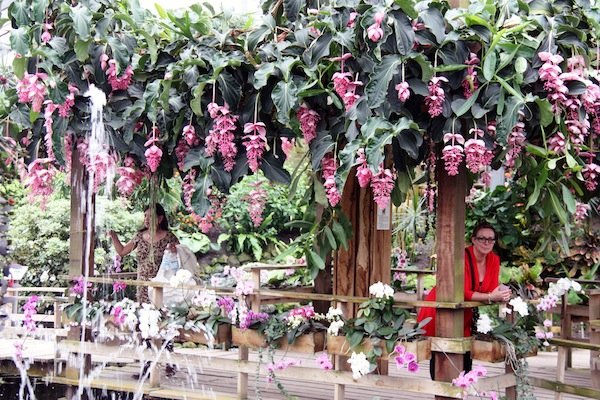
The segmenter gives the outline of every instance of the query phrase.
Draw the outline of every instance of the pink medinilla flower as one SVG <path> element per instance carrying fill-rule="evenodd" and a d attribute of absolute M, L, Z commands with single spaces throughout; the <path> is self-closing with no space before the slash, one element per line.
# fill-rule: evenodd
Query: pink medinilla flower
<path fill-rule="evenodd" d="M 509 135 L 507 139 L 507 143 L 509 147 L 505 160 L 505 166 L 511 170 L 514 165 L 515 160 L 519 155 L 523 148 L 523 144 L 526 138 L 524 132 L 525 128 L 525 124 L 522 122 L 518 122 L 513 129 Z"/>
<path fill-rule="evenodd" d="M 593 192 L 596 188 L 598 184 L 598 176 L 600 176 L 600 166 L 594 163 L 590 160 L 581 171 L 585 181 L 585 185 L 589 192 Z"/>
<path fill-rule="evenodd" d="M 235 158 L 237 154 L 237 148 L 234 142 L 235 137 L 234 132 L 236 129 L 236 123 L 239 117 L 231 113 L 227 104 L 220 106 L 214 102 L 208 104 L 207 109 L 213 121 L 213 125 L 211 130 L 209 130 L 209 134 L 206 138 L 206 152 L 210 157 L 218 150 L 221 154 L 226 171 L 232 171 L 235 165 Z"/>
<path fill-rule="evenodd" d="M 356 90 L 359 86 L 363 86 L 363 82 L 356 80 L 351 82 L 350 82 L 347 88 L 347 92 L 344 94 L 343 99 L 345 106 L 346 110 L 349 110 L 360 97 L 360 95 L 356 94 Z"/>
<path fill-rule="evenodd" d="M 441 77 L 433 76 L 428 85 L 429 91 L 429 95 L 425 97 L 425 102 L 429 109 L 429 113 L 431 117 L 435 117 L 441 114 L 443 110 L 442 106 L 445 100 L 445 93 L 442 87 L 442 82 L 449 82 L 445 77 Z"/>
<path fill-rule="evenodd" d="M 332 153 L 328 153 L 321 161 L 322 165 L 322 176 L 324 180 L 324 185 L 326 192 L 326 196 L 331 206 L 335 207 L 341 199 L 341 195 L 338 191 L 335 177 L 335 173 L 337 169 L 337 165 L 336 161 L 333 157 Z"/>
<path fill-rule="evenodd" d="M 471 133 L 475 136 L 473 138 L 466 141 L 464 147 L 467 167 L 471 172 L 476 173 L 492 163 L 493 158 L 493 154 L 486 146 L 484 141 L 479 137 L 483 137 L 484 132 L 479 129 L 471 129 Z"/>
<path fill-rule="evenodd" d="M 358 13 L 356 12 L 351 12 L 349 15 L 349 19 L 346 25 L 347 27 L 352 28 L 354 27 L 356 19 L 358 15 Z"/>
<path fill-rule="evenodd" d="M 52 139 L 53 133 L 53 124 L 54 120 L 52 116 L 54 111 L 59 107 L 50 100 L 45 101 L 46 106 L 44 112 L 44 126 L 46 129 L 46 133 L 44 139 L 47 154 L 48 158 L 54 160 L 55 156 L 53 150 L 53 143 Z"/>
<path fill-rule="evenodd" d="M 565 136 L 562 132 L 558 132 L 548 140 L 548 149 L 555 152 L 558 155 L 564 154 L 570 149 L 570 145 L 569 145 Z"/>
<path fill-rule="evenodd" d="M 248 196 L 245 196 L 246 201 L 248 201 L 248 207 L 250 216 L 253 223 L 254 227 L 259 227 L 264 219 L 262 215 L 266 204 L 267 203 L 268 195 L 265 189 L 258 186 L 263 182 L 258 182 L 260 183 L 253 185 L 253 186 L 257 187 L 249 192 Z"/>
<path fill-rule="evenodd" d="M 63 118 L 67 118 L 72 108 L 75 103 L 75 94 L 79 94 L 79 89 L 70 83 L 68 85 L 69 93 L 66 97 L 64 104 L 58 106 L 59 110 L 59 116 Z"/>
<path fill-rule="evenodd" d="M 183 135 L 187 144 L 190 146 L 195 146 L 199 144 L 199 139 L 196 135 L 196 131 L 194 126 L 190 124 L 187 125 L 183 127 Z"/>
<path fill-rule="evenodd" d="M 442 158 L 445 164 L 445 169 L 450 176 L 456 176 L 458 173 L 458 167 L 463 160 L 464 156 L 462 144 L 464 144 L 464 138 L 462 135 L 454 133 L 446 133 L 443 138 L 444 141 L 447 145 L 443 148 L 442 153 Z"/>
<path fill-rule="evenodd" d="M 180 170 L 184 170 L 184 167 L 185 157 L 191 149 L 187 142 L 185 138 L 181 138 L 178 142 L 177 146 L 175 148 L 175 153 L 177 160 L 177 164 Z"/>
<path fill-rule="evenodd" d="M 111 58 L 108 62 L 108 69 L 106 70 L 106 74 L 113 91 L 120 90 L 127 90 L 131 83 L 132 78 L 133 74 L 133 69 L 131 65 L 127 66 L 123 73 L 119 78 L 117 75 L 117 61 Z"/>
<path fill-rule="evenodd" d="M 106 181 L 109 171 L 113 171 L 116 162 L 114 154 L 110 154 L 107 148 L 103 147 L 98 153 L 94 155 L 92 160 L 90 160 L 90 165 L 91 169 L 94 173 L 94 193 L 97 193 L 102 183 Z"/>
<path fill-rule="evenodd" d="M 360 165 L 358 165 L 356 174 L 360 187 L 366 187 L 370 183 L 372 176 L 372 172 L 368 166 L 365 154 L 364 148 L 359 148 L 356 153 L 357 158 L 356 162 Z"/>
<path fill-rule="evenodd" d="M 339 96 L 343 98 L 346 93 L 351 82 L 352 74 L 345 72 L 337 72 L 333 74 L 332 78 L 334 85 L 334 89 Z"/>
<path fill-rule="evenodd" d="M 315 137 L 316 139 L 316 134 L 317 126 L 321 118 L 319 114 L 315 111 L 309 108 L 307 103 L 303 102 L 297 112 L 297 117 L 300 124 L 300 128 L 303 134 L 304 140 L 308 146 Z"/>
<path fill-rule="evenodd" d="M 467 71 L 467 75 L 463 81 L 462 86 L 464 90 L 464 95 L 466 99 L 470 98 L 473 94 L 479 87 L 479 82 L 477 79 L 477 72 L 473 66 L 479 64 L 480 60 L 475 53 L 470 53 L 469 56 L 465 62 L 466 65 L 468 65 Z"/>
<path fill-rule="evenodd" d="M 32 202 L 37 197 L 42 198 L 41 207 L 45 210 L 45 205 L 48 198 L 54 191 L 54 184 L 53 180 L 57 173 L 57 170 L 53 167 L 51 158 L 38 158 L 29 165 L 28 174 L 26 180 L 26 187 L 30 188 L 29 198 Z"/>
<path fill-rule="evenodd" d="M 246 123 L 244 126 L 244 131 L 247 135 L 243 136 L 243 144 L 246 148 L 246 152 L 249 165 L 252 172 L 256 172 L 259 168 L 264 150 L 267 146 L 266 131 L 266 125 L 262 122 L 258 122 L 254 123 Z"/>
<path fill-rule="evenodd" d="M 73 143 L 74 138 L 73 137 L 74 135 L 69 132 L 66 133 L 64 137 L 64 148 L 65 162 L 66 166 L 65 167 L 66 171 L 70 171 L 72 158 L 72 152 L 74 141 Z M 67 179 L 68 182 L 70 182 L 70 179 Z"/>
<path fill-rule="evenodd" d="M 23 103 L 31 103 L 33 112 L 41 112 L 42 106 L 44 102 L 44 97 L 49 93 L 43 82 L 48 81 L 48 75 L 44 73 L 29 74 L 25 71 L 23 79 L 17 81 L 16 89 L 18 96 L 18 100 Z"/>
<path fill-rule="evenodd" d="M 154 136 L 145 143 L 145 147 L 147 147 L 145 154 L 146 160 L 151 172 L 155 172 L 159 165 L 162 158 L 163 153 L 161 149 L 156 145 L 158 138 Z"/>
<path fill-rule="evenodd" d="M 382 163 L 379 167 L 377 174 L 372 174 L 370 186 L 373 191 L 374 201 L 378 206 L 380 210 L 385 210 L 390 201 L 391 193 L 393 189 L 395 183 L 394 179 L 394 175 L 390 169 L 384 168 Z"/>
<path fill-rule="evenodd" d="M 405 81 L 401 82 L 395 86 L 395 88 L 398 92 L 398 99 L 403 102 L 406 102 L 410 96 L 409 84 Z"/>
<path fill-rule="evenodd" d="M 41 42 L 44 44 L 50 41 L 52 37 L 51 33 L 47 30 L 45 29 L 42 34 L 41 37 Z"/>
<path fill-rule="evenodd" d="M 560 113 L 561 107 L 567 100 L 568 89 L 561 78 L 562 70 L 559 65 L 564 60 L 562 56 L 553 54 L 548 52 L 540 52 L 538 55 L 540 59 L 544 64 L 540 67 L 539 72 L 540 80 L 544 82 L 544 89 L 548 92 L 547 97 L 553 105 L 553 112 L 557 114 Z"/>
<path fill-rule="evenodd" d="M 107 69 L 109 57 L 107 54 L 102 54 L 100 57 L 101 64 L 101 68 L 103 71 Z"/>
<path fill-rule="evenodd" d="M 280 140 L 281 140 L 281 144 L 282 150 L 288 159 L 290 157 L 293 147 L 294 149 L 295 143 L 295 138 L 289 139 L 286 137 L 282 136 Z"/>
<path fill-rule="evenodd" d="M 143 179 L 143 174 L 141 171 L 131 167 L 124 166 L 116 168 L 116 172 L 119 176 L 119 178 L 115 184 L 117 188 L 118 192 L 125 196 L 128 196 L 132 194 L 136 187 L 140 185 Z"/>
<path fill-rule="evenodd" d="M 383 37 L 384 33 L 383 29 L 381 28 L 379 23 L 375 23 L 373 24 L 367 28 L 367 35 L 370 40 L 374 42 L 377 42 Z"/>

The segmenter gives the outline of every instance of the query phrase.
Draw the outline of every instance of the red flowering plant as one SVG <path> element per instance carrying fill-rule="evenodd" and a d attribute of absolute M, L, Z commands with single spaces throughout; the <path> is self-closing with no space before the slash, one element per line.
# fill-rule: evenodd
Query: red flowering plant
<path fill-rule="evenodd" d="M 442 157 L 445 170 L 454 174 L 465 164 L 471 177 L 490 182 L 488 169 L 502 167 L 526 199 L 522 207 L 523 219 L 544 227 L 539 243 L 564 243 L 570 232 L 568 216 L 598 193 L 600 113 L 598 30 L 598 5 L 574 0 L 509 4 L 493 0 L 453 9 L 446 1 L 434 1 L 424 8 L 408 2 L 375 5 L 365 1 L 341 4 L 325 1 L 288 7 L 274 0 L 267 0 L 262 7 L 269 11 L 253 29 L 242 31 L 231 28 L 229 17 L 197 4 L 184 11 L 185 15 L 163 10 L 158 17 L 133 2 L 124 8 L 118 3 L 73 4 L 59 0 L 42 7 L 33 0 L 11 2 L 8 13 L 12 26 L 10 46 L 17 55 L 12 65 L 17 80 L 2 87 L 6 100 L 0 114 L 6 121 L 6 133 L 33 152 L 29 167 L 17 161 L 32 192 L 48 196 L 56 169 L 68 170 L 76 148 L 81 163 L 100 174 L 114 165 L 119 170 L 118 189 L 127 195 L 142 176 L 158 183 L 176 173 L 183 177 L 185 205 L 205 230 L 217 220 L 224 196 L 243 176 L 261 171 L 272 183 L 296 184 L 285 164 L 290 143 L 303 141 L 306 146 L 310 183 L 307 188 L 304 217 L 290 225 L 302 233 L 295 246 L 305 250 L 312 276 L 324 269 L 330 252 L 346 245 L 353 231 L 339 204 L 345 184 L 356 175 L 361 185 L 369 186 L 379 207 L 401 203 L 414 167 L 422 166 L 430 178 L 427 195 L 433 209 L 437 158 Z M 92 84 L 105 94 L 104 125 L 111 142 L 90 159 L 88 91 Z"/>

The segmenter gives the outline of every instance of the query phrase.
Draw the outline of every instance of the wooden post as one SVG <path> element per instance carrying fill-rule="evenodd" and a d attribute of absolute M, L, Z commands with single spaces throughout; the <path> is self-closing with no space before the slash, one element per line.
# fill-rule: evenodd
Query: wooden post
<path fill-rule="evenodd" d="M 600 345 L 600 326 L 598 326 L 598 322 L 600 319 L 600 289 L 593 289 L 585 291 L 589 297 L 589 333 L 590 337 L 589 342 L 596 345 Z M 590 369 L 592 385 L 592 388 L 596 389 L 600 389 L 600 351 L 590 351 Z"/>
<path fill-rule="evenodd" d="M 87 255 L 87 263 L 86 260 L 86 219 L 88 213 L 94 214 L 93 203 L 90 205 L 91 209 L 84 209 L 82 205 L 87 204 L 88 188 L 88 179 L 85 167 L 80 160 L 80 153 L 76 146 L 75 146 L 72 152 L 71 173 L 70 226 L 70 258 L 69 275 L 85 275 L 84 266 L 88 266 L 88 276 L 91 276 L 93 272 L 93 249 L 94 237 L 93 232 L 89 232 L 92 236 L 90 239 L 90 250 Z M 92 229 L 94 225 L 92 222 Z"/>
<path fill-rule="evenodd" d="M 466 177 L 466 173 L 463 167 L 456 176 L 449 176 L 444 168 L 444 161 L 440 160 L 437 167 L 438 175 L 437 236 L 437 301 L 454 302 L 462 302 L 464 298 L 464 250 Z M 463 309 L 455 310 L 448 310 L 438 309 L 436 315 L 436 336 L 452 338 L 463 337 L 464 333 L 464 313 Z M 441 381 L 450 382 L 464 369 L 463 354 L 443 354 L 432 349 L 435 359 L 435 379 Z M 450 397 L 436 396 L 436 399 L 447 399 Z"/>
<path fill-rule="evenodd" d="M 391 218 L 389 214 L 386 226 L 378 229 L 377 218 L 377 205 L 373 199 L 373 194 L 371 188 L 359 188 L 354 168 L 349 175 L 342 196 L 342 210 L 352 223 L 354 236 L 348 245 L 348 250 L 341 249 L 334 255 L 334 294 L 361 297 L 369 297 L 369 287 L 379 281 L 389 284 L 391 271 Z M 344 315 L 349 318 L 355 316 L 358 309 L 355 304 L 345 304 Z M 348 370 L 347 357 L 339 357 L 335 369 Z M 388 373 L 388 360 L 378 363 L 378 372 L 383 375 Z M 342 388 L 337 388 L 338 397 L 343 396 Z"/>

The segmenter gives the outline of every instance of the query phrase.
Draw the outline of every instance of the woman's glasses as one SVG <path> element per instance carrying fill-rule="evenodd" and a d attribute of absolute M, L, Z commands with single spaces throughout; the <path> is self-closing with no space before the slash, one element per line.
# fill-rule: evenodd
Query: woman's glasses
<path fill-rule="evenodd" d="M 492 244 L 496 242 L 496 239 L 494 238 L 478 237 L 473 238 L 478 242 L 483 244 L 484 243 Z"/>

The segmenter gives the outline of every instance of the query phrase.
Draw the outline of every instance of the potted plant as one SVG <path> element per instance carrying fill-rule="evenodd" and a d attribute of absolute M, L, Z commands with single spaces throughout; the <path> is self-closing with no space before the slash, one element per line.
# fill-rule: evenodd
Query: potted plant
<path fill-rule="evenodd" d="M 166 318 L 163 324 L 169 325 L 174 323 L 181 326 L 179 334 L 174 340 L 180 342 L 190 342 L 207 344 L 220 343 L 228 343 L 231 339 L 231 321 L 228 317 L 223 315 L 223 311 L 220 305 L 220 300 L 214 290 L 204 289 L 195 294 L 189 302 L 185 301 L 181 303 L 169 305 L 166 310 Z"/>
<path fill-rule="evenodd" d="M 365 354 L 372 366 L 378 357 L 387 357 L 393 353 L 400 342 L 409 351 L 422 359 L 430 358 L 430 343 L 426 340 L 410 343 L 424 332 L 421 328 L 428 321 L 423 321 L 415 326 L 408 326 L 407 320 L 409 316 L 408 310 L 399 307 L 395 307 L 393 298 L 394 292 L 393 288 L 388 285 L 378 282 L 370 287 L 369 291 L 374 297 L 360 304 L 356 317 L 346 321 L 341 329 L 337 332 L 329 332 L 327 344 L 327 351 L 332 354 L 346 355 L 352 352 Z"/>

